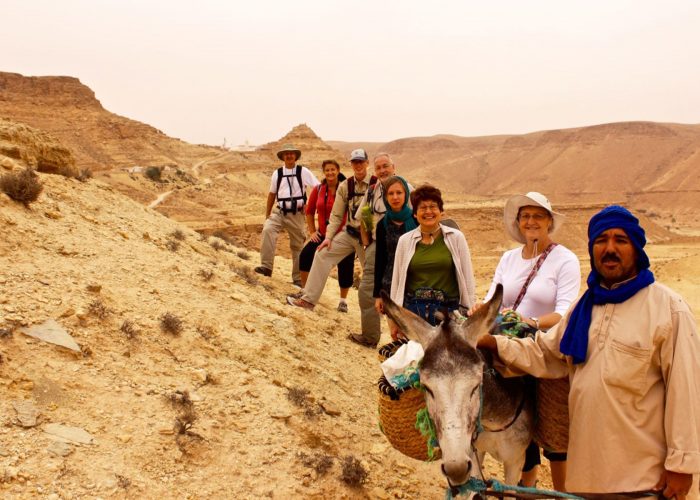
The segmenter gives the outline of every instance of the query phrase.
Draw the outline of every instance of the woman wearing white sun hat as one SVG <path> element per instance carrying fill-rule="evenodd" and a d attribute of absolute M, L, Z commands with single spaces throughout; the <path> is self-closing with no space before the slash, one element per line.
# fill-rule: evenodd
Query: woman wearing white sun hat
<path fill-rule="evenodd" d="M 515 319 L 515 324 L 526 324 L 537 330 L 546 331 L 559 322 L 579 294 L 581 279 L 580 263 L 575 254 L 563 246 L 552 241 L 551 236 L 562 224 L 564 216 L 553 210 L 550 202 L 542 193 L 530 192 L 524 195 L 512 196 L 506 203 L 504 211 L 505 228 L 510 237 L 523 245 L 504 253 L 497 267 L 486 301 L 490 299 L 499 283 L 503 285 L 503 313 Z M 540 462 L 538 446 L 533 442 L 528 449 L 521 482 L 526 486 L 533 486 L 537 478 L 537 466 Z M 545 452 L 545 456 L 550 460 L 554 489 L 563 490 L 566 473 L 566 454 Z"/>

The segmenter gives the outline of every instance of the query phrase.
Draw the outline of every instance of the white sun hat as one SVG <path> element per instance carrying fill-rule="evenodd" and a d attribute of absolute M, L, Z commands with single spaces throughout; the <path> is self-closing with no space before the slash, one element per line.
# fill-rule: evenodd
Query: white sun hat
<path fill-rule="evenodd" d="M 504 224 L 507 232 L 513 240 L 526 244 L 526 240 L 521 233 L 517 219 L 520 208 L 527 206 L 534 206 L 543 208 L 549 212 L 552 217 L 553 222 L 549 230 L 550 234 L 555 232 L 561 225 L 565 216 L 553 210 L 550 201 L 542 194 L 538 192 L 528 192 L 527 194 L 514 196 L 507 200 L 504 210 Z"/>

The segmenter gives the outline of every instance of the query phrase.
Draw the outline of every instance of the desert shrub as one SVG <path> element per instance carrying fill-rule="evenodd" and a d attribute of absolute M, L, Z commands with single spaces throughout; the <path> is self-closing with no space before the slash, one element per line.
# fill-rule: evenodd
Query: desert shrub
<path fill-rule="evenodd" d="M 205 269 L 199 269 L 198 274 L 203 280 L 207 282 L 211 280 L 214 276 L 214 272 L 213 270 Z"/>
<path fill-rule="evenodd" d="M 132 321 L 128 320 L 124 320 L 119 330 L 129 339 L 133 339 L 137 336 L 138 332 L 136 325 Z"/>
<path fill-rule="evenodd" d="M 167 312 L 159 317 L 160 327 L 163 332 L 168 333 L 174 335 L 178 335 L 182 333 L 183 328 L 183 324 L 182 320 L 175 315 L 169 312 Z"/>
<path fill-rule="evenodd" d="M 172 252 L 176 252 L 179 248 L 180 247 L 180 243 L 178 241 L 174 240 L 169 240 L 165 243 L 165 247 Z"/>
<path fill-rule="evenodd" d="M 176 229 L 170 233 L 170 236 L 176 240 L 181 241 L 185 241 L 186 237 L 185 233 L 180 229 Z"/>
<path fill-rule="evenodd" d="M 4 328 L 0 328 L 0 338 L 8 338 L 12 336 L 14 329 L 9 327 L 2 327 Z"/>
<path fill-rule="evenodd" d="M 331 469 L 334 461 L 333 457 L 328 455 L 319 453 L 312 455 L 308 455 L 299 451 L 298 456 L 303 465 L 316 471 L 319 475 L 323 475 Z"/>
<path fill-rule="evenodd" d="M 84 168 L 79 170 L 76 177 L 75 177 L 78 181 L 82 182 L 86 182 L 93 177 L 93 173 L 91 169 L 88 168 Z"/>
<path fill-rule="evenodd" d="M 131 485 L 131 480 L 125 476 L 119 475 L 120 474 L 115 474 L 116 477 L 118 482 L 118 486 L 123 489 L 128 489 Z"/>
<path fill-rule="evenodd" d="M 225 250 L 226 248 L 226 244 L 218 238 L 214 238 L 210 243 L 211 247 L 215 249 L 216 251 Z"/>
<path fill-rule="evenodd" d="M 161 169 L 158 167 L 147 167 L 144 171 L 144 176 L 151 180 L 155 182 L 161 182 L 162 178 L 161 175 Z"/>
<path fill-rule="evenodd" d="M 308 402 L 309 390 L 299 387 L 289 387 L 288 390 L 287 397 L 290 402 L 299 407 L 305 406 Z"/>
<path fill-rule="evenodd" d="M 257 276 L 254 271 L 250 268 L 245 266 L 239 266 L 231 266 L 232 271 L 245 281 L 249 285 L 258 285 L 258 280 Z"/>
<path fill-rule="evenodd" d="M 88 308 L 88 312 L 99 319 L 102 320 L 106 319 L 109 315 L 110 311 L 104 303 L 99 299 L 95 299 L 89 304 Z"/>
<path fill-rule="evenodd" d="M 341 463 L 341 480 L 351 487 L 358 487 L 365 483 L 368 477 L 368 472 L 359 460 L 353 456 L 349 455 L 349 456 L 344 457 Z"/>
<path fill-rule="evenodd" d="M 245 260 L 249 260 L 250 258 L 249 254 L 244 250 L 240 250 L 237 252 L 237 256 L 242 259 Z"/>
<path fill-rule="evenodd" d="M 60 165 L 55 171 L 55 173 L 64 177 L 69 178 L 77 178 L 79 174 L 79 170 L 75 166 L 71 165 Z M 51 171 L 47 173 L 52 173 Z"/>
<path fill-rule="evenodd" d="M 43 188 L 43 184 L 39 180 L 35 172 L 30 167 L 18 172 L 12 172 L 5 174 L 0 177 L 0 190 L 7 194 L 11 198 L 16 201 L 20 202 L 27 206 L 31 203 L 37 200 Z"/>

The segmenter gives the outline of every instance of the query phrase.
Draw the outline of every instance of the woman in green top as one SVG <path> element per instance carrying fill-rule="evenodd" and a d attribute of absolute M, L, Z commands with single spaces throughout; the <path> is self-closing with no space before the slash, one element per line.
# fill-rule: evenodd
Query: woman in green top
<path fill-rule="evenodd" d="M 450 311 L 460 308 L 470 310 L 475 303 L 475 285 L 470 254 L 466 238 L 459 230 L 440 223 L 443 216 L 443 202 L 440 190 L 430 185 L 424 185 L 411 192 L 411 202 L 419 227 L 403 235 L 399 240 L 396 251 L 392 278 L 391 299 L 417 314 L 433 325 L 436 323 L 435 312 L 446 307 Z M 396 325 L 392 325 L 392 338 L 399 334 Z"/>

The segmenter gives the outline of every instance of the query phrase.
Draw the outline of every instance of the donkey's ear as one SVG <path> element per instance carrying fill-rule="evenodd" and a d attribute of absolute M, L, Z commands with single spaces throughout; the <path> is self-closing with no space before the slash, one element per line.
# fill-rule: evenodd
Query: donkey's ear
<path fill-rule="evenodd" d="M 503 292 L 502 284 L 498 284 L 493 296 L 490 301 L 482 306 L 477 312 L 470 316 L 468 321 L 464 325 L 466 341 L 472 346 L 476 346 L 478 338 L 489 333 L 499 313 L 501 307 Z"/>
<path fill-rule="evenodd" d="M 391 320 L 395 322 L 406 336 L 410 339 L 419 342 L 425 349 L 439 331 L 417 315 L 393 302 L 389 296 L 385 291 L 381 291 L 381 297 L 383 301 L 384 310 Z"/>

